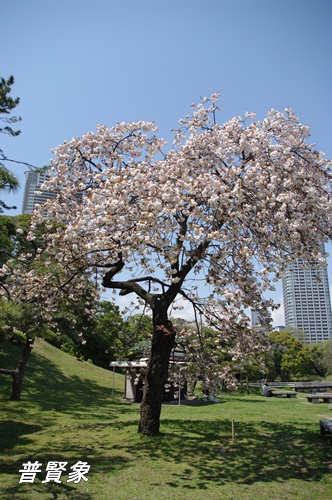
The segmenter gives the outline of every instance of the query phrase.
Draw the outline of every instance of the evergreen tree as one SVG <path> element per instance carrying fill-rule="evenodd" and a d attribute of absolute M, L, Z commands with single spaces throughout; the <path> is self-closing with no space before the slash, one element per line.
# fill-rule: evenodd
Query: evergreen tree
<path fill-rule="evenodd" d="M 21 121 L 21 117 L 13 116 L 11 114 L 12 110 L 19 104 L 20 100 L 18 97 L 14 98 L 10 97 L 11 88 L 14 83 L 14 77 L 11 75 L 8 79 L 0 78 L 0 120 L 3 125 L 0 129 L 0 132 L 12 136 L 17 136 L 22 132 L 19 130 L 14 130 L 11 125 Z M 0 164 L 0 191 L 4 191 L 9 192 L 17 190 L 19 186 L 19 181 L 16 175 L 6 168 L 2 161 Z M 15 209 L 17 208 L 14 206 L 10 207 L 2 200 L 0 200 L 0 213 L 4 213 L 4 210 Z M 0 147 L 0 159 L 3 161 L 9 160 L 4 154 L 2 149 Z"/>

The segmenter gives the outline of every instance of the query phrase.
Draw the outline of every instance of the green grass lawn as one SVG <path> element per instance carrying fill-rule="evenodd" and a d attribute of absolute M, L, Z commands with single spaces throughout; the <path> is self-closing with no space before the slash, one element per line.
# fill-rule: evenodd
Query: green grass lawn
<path fill-rule="evenodd" d="M 291 499 L 332 499 L 332 451 L 331 438 L 320 439 L 319 418 L 332 418 L 327 404 L 312 405 L 300 394 L 297 399 L 265 398 L 257 394 L 225 396 L 221 403 L 194 405 L 163 405 L 161 435 L 155 438 L 137 435 L 139 405 L 122 404 L 125 377 L 116 374 L 114 398 L 112 398 L 113 373 L 75 359 L 39 339 L 31 355 L 20 403 L 9 401 L 11 382 L 10 376 L 0 375 L 0 499 L 40 500 L 139 499 L 232 499 L 236 500 Z M 67 470 L 61 477 L 62 483 L 44 483 L 46 464 L 51 461 L 68 461 Z M 37 474 L 34 483 L 20 483 L 22 464 L 29 461 L 42 463 L 42 473 Z M 91 467 L 87 475 L 88 481 L 67 482 L 70 467 L 79 461 L 87 462 Z M 1 352 L 1 367 L 13 367 L 23 347 L 6 344 L 6 350 Z M 235 440 L 232 442 L 232 418 L 235 422 Z"/>

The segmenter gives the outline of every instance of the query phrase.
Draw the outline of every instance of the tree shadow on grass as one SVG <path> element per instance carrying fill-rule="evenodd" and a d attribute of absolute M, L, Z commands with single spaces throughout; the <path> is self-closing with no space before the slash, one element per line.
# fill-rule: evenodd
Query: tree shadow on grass
<path fill-rule="evenodd" d="M 46 358 L 35 356 L 29 363 L 23 388 L 22 396 L 20 401 L 8 401 L 7 391 L 12 381 L 7 377 L 8 384 L 2 388 L 2 395 L 5 395 L 0 402 L 3 412 L 3 416 L 0 422 L 0 454 L 4 449 L 8 453 L 17 446 L 21 449 L 25 444 L 29 445 L 33 435 L 50 427 L 56 422 L 59 414 L 68 415 L 68 426 L 76 418 L 77 423 L 86 416 L 92 422 L 98 425 L 102 420 L 112 423 L 128 412 L 126 407 L 114 399 L 120 395 L 115 390 L 115 398 L 112 400 L 112 390 L 107 387 L 102 386 L 90 379 L 83 379 L 75 375 L 69 376 L 64 374 L 56 364 Z M 78 363 L 74 357 L 71 362 Z M 53 429 L 50 433 L 58 431 Z"/>
<path fill-rule="evenodd" d="M 26 375 L 23 384 L 23 390 L 20 402 L 9 402 L 14 406 L 19 406 L 24 410 L 24 406 L 31 403 L 35 406 L 36 410 L 53 410 L 72 414 L 76 412 L 84 411 L 88 407 L 91 409 L 102 407 L 106 404 L 110 405 L 110 411 L 114 419 L 121 411 L 121 405 L 112 399 L 112 392 L 110 388 L 102 386 L 90 379 L 83 379 L 76 375 L 69 376 L 64 374 L 55 363 L 44 357 L 36 356 L 29 361 Z M 115 389 L 114 397 L 117 398 L 123 394 Z M 8 389 L 11 385 L 11 379 L 8 378 Z M 73 357 L 72 362 L 77 364 L 77 360 Z M 111 410 L 114 405 L 114 411 Z"/>
<path fill-rule="evenodd" d="M 67 434 L 61 439 L 61 429 L 59 429 L 60 439 L 54 441 L 50 435 L 49 442 L 34 443 L 32 434 L 47 429 L 47 424 L 37 425 L 30 425 L 15 421 L 5 421 L 1 430 L 8 432 L 8 436 L 4 443 L 3 457 L 0 461 L 0 475 L 2 482 L 0 489 L 0 499 L 33 500 L 38 497 L 47 500 L 58 499 L 91 500 L 96 497 L 87 491 L 87 484 L 82 479 L 80 484 L 67 483 L 70 467 L 79 461 L 87 462 L 90 468 L 87 478 L 92 480 L 96 476 L 107 479 L 110 475 L 115 475 L 132 464 L 134 459 L 117 452 L 106 443 L 105 436 L 106 432 L 111 426 L 111 422 L 98 422 L 85 425 L 84 422 L 77 426 L 78 430 L 82 429 L 87 435 L 91 432 L 91 438 L 87 440 L 66 439 Z M 49 483 L 42 483 L 46 476 L 46 467 L 48 463 L 54 461 L 67 462 L 66 471 L 62 475 L 61 479 L 62 483 L 58 484 L 53 481 Z M 19 483 L 23 464 L 29 461 L 42 463 L 41 472 L 37 475 L 33 484 Z M 13 455 L 18 454 L 11 459 L 11 447 Z"/>
<path fill-rule="evenodd" d="M 142 436 L 141 443 L 134 448 L 126 449 L 141 458 L 142 454 L 151 459 L 160 460 L 186 466 L 184 471 L 172 474 L 167 484 L 172 487 L 180 487 L 190 489 L 207 489 L 212 482 L 216 485 L 231 483 L 250 485 L 256 482 L 283 482 L 293 479 L 312 482 L 318 481 L 331 472 L 332 460 L 332 449 L 329 442 L 320 438 L 319 425 L 260 422 L 259 424 L 239 423 L 236 428 L 236 434 L 233 442 L 230 421 L 219 420 L 197 420 L 193 422 L 177 420 L 163 420 L 163 433 L 155 439 Z"/>
<path fill-rule="evenodd" d="M 21 446 L 28 446 L 31 441 L 30 435 L 34 433 L 42 430 L 42 425 L 31 424 L 27 424 L 23 422 L 12 420 L 0 420 L 0 450 L 9 450 L 19 441 Z"/>
<path fill-rule="evenodd" d="M 65 500 L 65 499 L 72 500 L 93 500 L 93 495 L 78 488 L 64 484 L 50 483 L 39 486 L 37 482 L 30 485 L 22 484 L 15 487 L 10 487 L 3 489 L 3 499 L 25 500 L 30 499 L 32 500 L 39 495 L 43 494 L 43 499 L 46 500 L 60 499 Z"/>
<path fill-rule="evenodd" d="M 64 500 L 66 499 L 71 500 L 93 500 L 93 495 L 86 491 L 84 491 L 84 485 L 80 486 L 80 484 L 74 487 L 73 483 L 67 484 L 66 482 L 58 483 L 53 482 L 47 483 L 41 483 L 41 481 L 37 479 L 32 483 L 19 483 L 19 473 L 18 476 L 18 484 L 14 486 L 9 486 L 1 489 L 2 497 L 4 499 L 27 500 L 32 500 L 35 498 L 42 498 L 45 500 L 51 500 L 60 498 Z"/>
<path fill-rule="evenodd" d="M 22 462 L 14 462 L 10 467 L 0 466 L 0 471 L 1 475 L 6 474 L 17 477 L 17 483 L 13 486 L 1 487 L 1 498 L 7 499 L 23 500 L 39 498 L 43 495 L 43 499 L 50 500 L 58 498 L 72 500 L 91 500 L 96 497 L 93 494 L 86 491 L 88 483 L 83 480 L 79 483 L 75 485 L 71 482 L 67 484 L 68 474 L 70 471 L 70 466 L 76 462 L 76 459 L 68 460 L 68 456 L 62 457 L 56 457 L 57 460 L 68 461 L 67 469 L 61 476 L 61 483 L 58 484 L 53 481 L 46 483 L 42 483 L 46 476 L 46 464 L 50 461 L 54 461 L 54 454 L 49 452 L 41 451 L 37 457 L 30 458 L 32 462 L 37 460 L 42 464 L 41 468 L 42 472 L 38 474 L 33 483 L 19 483 L 20 475 L 19 471 L 22 467 Z M 91 456 L 79 457 L 90 465 L 90 469 L 86 476 L 89 481 L 94 474 L 98 473 L 102 477 L 106 477 L 119 471 L 131 464 L 132 460 L 119 456 L 105 457 Z M 67 452 L 71 456 L 77 450 L 69 449 Z"/>

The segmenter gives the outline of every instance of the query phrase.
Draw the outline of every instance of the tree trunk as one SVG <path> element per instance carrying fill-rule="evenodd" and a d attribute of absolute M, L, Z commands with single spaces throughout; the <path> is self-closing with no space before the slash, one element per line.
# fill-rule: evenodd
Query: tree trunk
<path fill-rule="evenodd" d="M 144 383 L 143 398 L 141 404 L 141 411 L 138 432 L 150 436 L 155 436 L 159 434 L 161 408 L 163 396 L 164 386 L 167 379 L 170 354 L 175 344 L 175 339 L 176 333 L 171 322 L 166 319 L 161 325 L 158 321 L 154 321 L 154 330 L 152 342 L 151 355 L 148 365 Z"/>
<path fill-rule="evenodd" d="M 10 400 L 16 401 L 20 400 L 22 388 L 25 369 L 30 355 L 34 340 L 27 339 L 26 343 L 24 347 L 16 369 L 15 370 L 3 369 L 0 368 L 0 373 L 7 374 L 11 375 L 13 378 L 12 391 L 11 395 Z"/>

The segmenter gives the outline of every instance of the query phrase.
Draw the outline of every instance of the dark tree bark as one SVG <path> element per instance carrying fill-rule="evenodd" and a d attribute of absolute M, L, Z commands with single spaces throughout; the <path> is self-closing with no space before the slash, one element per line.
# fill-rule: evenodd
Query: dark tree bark
<path fill-rule="evenodd" d="M 170 321 L 166 320 L 164 324 L 155 324 L 152 342 L 151 355 L 148 365 L 144 383 L 143 396 L 141 404 L 140 420 L 138 430 L 138 432 L 146 435 L 155 436 L 159 434 L 160 418 L 164 386 L 167 379 L 170 354 L 175 344 L 175 339 L 176 333 Z"/>
<path fill-rule="evenodd" d="M 33 346 L 34 340 L 27 339 L 26 343 L 24 347 L 18 363 L 17 368 L 13 370 L 5 369 L 0 368 L 0 373 L 11 375 L 13 379 L 12 390 L 10 400 L 19 401 L 21 397 L 22 388 L 25 369 L 27 365 L 31 350 Z"/>
<path fill-rule="evenodd" d="M 110 270 L 104 275 L 102 283 L 104 287 L 120 290 L 120 295 L 134 293 L 146 302 L 151 308 L 153 316 L 153 323 L 154 329 L 152 341 L 151 354 L 148 364 L 144 383 L 143 394 L 138 432 L 150 436 L 155 436 L 159 434 L 161 408 L 165 382 L 167 381 L 170 354 L 175 345 L 176 332 L 168 318 L 168 310 L 178 294 L 181 290 L 181 286 L 186 276 L 191 270 L 204 252 L 209 243 L 203 243 L 194 253 L 180 272 L 176 263 L 174 268 L 177 272 L 178 281 L 170 285 L 167 291 L 162 294 L 153 294 L 142 287 L 141 282 L 157 283 L 165 287 L 164 283 L 155 278 L 144 277 L 127 281 L 113 281 L 113 277 L 124 267 L 119 253 L 119 261 L 109 266 Z"/>

